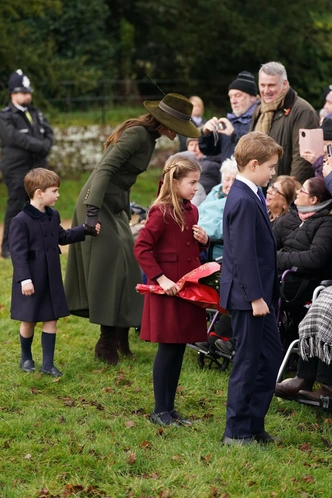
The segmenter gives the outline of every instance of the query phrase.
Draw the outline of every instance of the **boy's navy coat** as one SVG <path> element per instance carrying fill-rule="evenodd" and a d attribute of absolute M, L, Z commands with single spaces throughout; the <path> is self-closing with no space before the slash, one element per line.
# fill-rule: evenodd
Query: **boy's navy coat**
<path fill-rule="evenodd" d="M 83 225 L 67 230 L 63 229 L 60 224 L 60 216 L 57 211 L 47 207 L 44 214 L 30 204 L 27 204 L 23 211 L 13 218 L 10 227 L 9 239 L 11 256 L 14 269 L 12 289 L 11 318 L 16 320 L 32 322 L 49 321 L 58 319 L 69 314 L 64 292 L 59 255 L 60 251 L 58 244 L 64 245 L 70 243 L 83 241 L 85 237 Z M 21 280 L 31 279 L 36 293 L 30 296 L 23 295 L 21 289 Z"/>
<path fill-rule="evenodd" d="M 252 310 L 251 301 L 261 298 L 270 306 L 279 297 L 279 285 L 277 273 L 276 245 L 269 218 L 267 214 L 266 207 L 248 185 L 236 179 L 228 195 L 225 207 L 223 221 L 224 250 L 221 276 L 220 301 L 221 306 L 228 309 L 245 310 Z"/>

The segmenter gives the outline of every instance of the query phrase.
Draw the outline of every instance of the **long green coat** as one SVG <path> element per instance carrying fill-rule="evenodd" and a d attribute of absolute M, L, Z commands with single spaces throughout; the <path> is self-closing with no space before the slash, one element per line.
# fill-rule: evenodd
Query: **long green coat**
<path fill-rule="evenodd" d="M 70 247 L 65 282 L 65 290 L 69 309 L 72 314 L 89 317 L 90 322 L 110 326 L 127 327 L 140 325 L 143 305 L 143 297 L 135 291 L 135 285 L 141 281 L 141 271 L 133 254 L 134 241 L 129 226 L 130 209 L 129 196 L 131 186 L 135 183 L 137 176 L 146 170 L 155 147 L 155 141 L 160 135 L 156 132 L 150 132 L 141 126 L 135 126 L 124 131 L 117 143 L 108 146 L 99 164 L 94 170 L 80 193 L 75 208 L 73 219 L 73 227 L 84 222 L 86 215 L 86 205 L 92 205 L 100 208 L 99 215 L 101 226 L 100 234 L 96 237 L 90 237 L 83 243 Z"/>

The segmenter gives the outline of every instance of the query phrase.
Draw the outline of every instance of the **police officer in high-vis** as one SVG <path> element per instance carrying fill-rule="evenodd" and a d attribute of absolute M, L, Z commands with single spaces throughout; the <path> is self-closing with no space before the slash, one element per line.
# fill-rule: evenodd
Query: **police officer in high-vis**
<path fill-rule="evenodd" d="M 2 151 L 0 165 L 3 180 L 8 190 L 7 208 L 4 223 L 4 231 L 1 252 L 1 257 L 10 258 L 8 239 L 10 220 L 21 211 L 28 199 L 24 187 L 24 177 L 29 170 L 36 167 L 47 167 L 46 158 L 53 143 L 53 130 L 43 114 L 36 108 L 31 106 L 32 90 L 29 78 L 19 69 L 11 74 L 8 85 L 11 101 L 0 113 L 0 136 Z"/>

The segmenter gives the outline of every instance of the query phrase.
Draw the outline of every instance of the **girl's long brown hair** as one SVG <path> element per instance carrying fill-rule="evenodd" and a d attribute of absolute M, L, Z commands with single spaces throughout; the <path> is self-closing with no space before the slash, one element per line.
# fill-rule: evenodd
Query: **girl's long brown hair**
<path fill-rule="evenodd" d="M 161 124 L 149 113 L 142 115 L 137 118 L 129 119 L 119 126 L 107 139 L 104 145 L 105 150 L 111 143 L 116 144 L 119 139 L 124 131 L 129 128 L 135 126 L 142 126 L 151 132 L 156 131 L 160 128 Z"/>
<path fill-rule="evenodd" d="M 185 222 L 183 212 L 183 204 L 177 194 L 176 189 L 176 184 L 174 180 L 180 180 L 187 176 L 190 172 L 201 171 L 199 164 L 195 160 L 182 155 L 176 155 L 167 160 L 163 170 L 163 183 L 156 199 L 151 206 L 160 206 L 165 216 L 168 209 L 172 218 L 173 218 L 183 231 L 185 227 Z"/>

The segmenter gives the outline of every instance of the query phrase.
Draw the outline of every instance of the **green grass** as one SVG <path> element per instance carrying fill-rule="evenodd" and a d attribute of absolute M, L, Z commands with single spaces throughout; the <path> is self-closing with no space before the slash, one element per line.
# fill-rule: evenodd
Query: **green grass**
<path fill-rule="evenodd" d="M 1 355 L 0 384 L 0 498 L 19 498 L 109 497 L 118 498 L 231 498 L 236 497 L 253 498 L 331 497 L 332 439 L 330 414 L 274 398 L 267 419 L 267 431 L 282 438 L 282 445 L 265 447 L 226 448 L 220 444 L 225 422 L 225 409 L 229 371 L 199 370 L 194 350 L 187 349 L 176 402 L 179 412 L 194 419 L 194 427 L 160 429 L 147 419 L 153 407 L 153 398 L 151 372 L 156 346 L 140 341 L 136 332 L 131 330 L 131 345 L 136 357 L 135 361 L 124 359 L 115 367 L 107 367 L 93 358 L 94 346 L 99 335 L 98 327 L 83 319 L 72 316 L 59 320 L 55 363 L 65 375 L 57 381 L 38 373 L 41 362 L 40 327 L 36 332 L 33 348 L 37 371 L 31 375 L 19 371 L 19 323 L 9 319 L 12 269 L 10 260 L 0 260 L 0 345 Z M 76 199 L 88 175 L 63 181 L 60 188 L 60 198 L 56 206 L 63 219 L 71 218 Z M 139 177 L 130 198 L 145 207 L 155 198 L 160 171 L 152 168 Z M 0 210 L 3 214 L 6 195 L 4 186 L 0 183 Z M 62 255 L 62 266 L 64 272 L 68 256 Z"/>
<path fill-rule="evenodd" d="M 266 497 L 327 497 L 331 496 L 332 437 L 330 415 L 290 402 L 274 399 L 267 418 L 267 431 L 283 439 L 280 446 L 231 448 L 223 447 L 220 442 L 225 422 L 225 407 L 229 371 L 199 370 L 194 350 L 187 349 L 175 404 L 180 412 L 193 418 L 195 426 L 160 429 L 147 419 L 153 407 L 153 398 L 151 372 L 156 346 L 140 341 L 136 332 L 131 330 L 130 341 L 136 360 L 123 359 L 116 367 L 107 367 L 93 358 L 93 350 L 99 334 L 98 327 L 82 318 L 72 316 L 59 320 L 55 362 L 65 375 L 57 381 L 38 372 L 41 362 L 40 327 L 36 332 L 33 347 L 37 373 L 27 375 L 19 370 L 19 323 L 9 319 L 12 268 L 9 260 L 0 260 L 0 335 L 1 357 L 0 384 L 0 498 L 65 497 L 161 498 Z M 67 256 L 62 255 L 62 265 L 65 272 Z"/>

